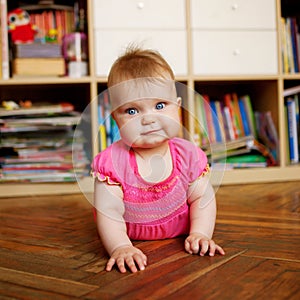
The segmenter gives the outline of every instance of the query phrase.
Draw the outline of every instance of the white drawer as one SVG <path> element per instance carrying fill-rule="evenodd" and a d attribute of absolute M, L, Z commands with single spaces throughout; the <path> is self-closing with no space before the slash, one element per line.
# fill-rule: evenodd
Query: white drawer
<path fill-rule="evenodd" d="M 192 32 L 193 52 L 193 71 L 195 75 L 234 75 L 273 74 L 277 74 L 278 68 L 276 32 L 264 31 L 230 31 L 226 32 L 218 31 L 199 31 Z"/>
<path fill-rule="evenodd" d="M 187 75 L 187 57 L 186 34 L 185 30 L 177 30 L 169 31 L 165 30 L 155 31 L 147 30 L 141 31 L 119 30 L 95 30 L 95 68 L 97 76 L 107 76 L 112 64 L 119 55 L 123 53 L 127 46 L 132 43 L 136 44 L 144 48 L 149 48 L 157 50 L 161 53 L 168 62 L 173 70 L 176 76 Z"/>
<path fill-rule="evenodd" d="M 104 29 L 152 29 L 160 28 L 167 29 L 183 29 L 186 27 L 185 8 L 185 0 L 106 0 L 93 0 L 93 13 L 94 27 Z"/>
<path fill-rule="evenodd" d="M 276 29 L 276 0 L 209 0 L 211 1 L 203 0 L 191 0 L 191 28 L 214 29 L 243 29 Z"/>

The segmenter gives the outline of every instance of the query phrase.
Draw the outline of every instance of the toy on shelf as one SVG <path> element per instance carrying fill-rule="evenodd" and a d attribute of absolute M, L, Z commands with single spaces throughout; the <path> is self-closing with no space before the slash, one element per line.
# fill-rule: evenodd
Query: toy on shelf
<path fill-rule="evenodd" d="M 8 30 L 11 35 L 12 42 L 15 44 L 26 43 L 30 43 L 34 42 L 34 37 L 35 35 L 38 31 L 36 25 L 31 24 L 30 20 L 30 16 L 27 11 L 24 10 L 20 8 L 18 8 L 8 12 Z"/>

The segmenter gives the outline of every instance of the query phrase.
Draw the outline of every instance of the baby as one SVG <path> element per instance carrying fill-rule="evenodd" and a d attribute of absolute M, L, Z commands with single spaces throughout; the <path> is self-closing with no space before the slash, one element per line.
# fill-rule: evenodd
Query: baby
<path fill-rule="evenodd" d="M 183 246 L 188 253 L 214 256 L 217 252 L 224 256 L 224 250 L 212 240 L 216 216 L 216 204 L 214 191 L 208 179 L 209 168 L 207 158 L 204 152 L 189 141 L 178 137 L 180 129 L 180 113 L 181 99 L 177 97 L 173 71 L 163 57 L 156 51 L 141 49 L 137 47 L 131 47 L 113 64 L 108 77 L 108 89 L 112 110 L 112 115 L 118 126 L 121 139 L 110 146 L 95 157 L 92 164 L 92 173 L 95 179 L 94 196 L 94 205 L 96 209 L 97 228 L 102 242 L 110 257 L 105 268 L 109 272 L 115 264 L 123 274 L 128 267 L 132 272 L 144 270 L 147 264 L 147 257 L 143 252 L 132 244 L 131 240 L 154 240 L 170 238 L 182 235 L 188 235 Z"/>

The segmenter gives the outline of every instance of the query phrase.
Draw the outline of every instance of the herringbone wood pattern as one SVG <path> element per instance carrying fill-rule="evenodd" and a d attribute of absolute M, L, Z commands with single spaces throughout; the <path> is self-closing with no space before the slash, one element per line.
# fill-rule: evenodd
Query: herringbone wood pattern
<path fill-rule="evenodd" d="M 98 238 L 90 203 L 81 195 L 70 195 L 31 197 L 0 199 L 0 299 L 7 299 L 121 299 L 300 299 L 300 261 L 299 257 L 300 239 L 300 182 L 230 186 L 221 187 L 217 193 L 218 205 L 218 214 L 214 239 L 223 246 L 226 252 L 226 256 L 202 257 L 185 253 L 183 249 L 183 237 L 168 240 L 136 242 L 148 257 L 149 264 L 145 271 L 134 274 L 129 273 L 121 274 L 115 269 L 111 272 L 104 271 L 107 256 Z"/>

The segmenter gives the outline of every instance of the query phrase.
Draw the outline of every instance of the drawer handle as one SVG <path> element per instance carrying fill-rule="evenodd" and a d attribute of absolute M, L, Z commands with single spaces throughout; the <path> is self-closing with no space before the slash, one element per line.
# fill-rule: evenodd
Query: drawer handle
<path fill-rule="evenodd" d="M 235 11 L 238 9 L 238 5 L 239 4 L 236 3 L 232 4 L 231 8 L 234 12 Z"/>
<path fill-rule="evenodd" d="M 233 55 L 236 56 L 240 55 L 240 49 L 237 48 L 233 50 Z"/>
<path fill-rule="evenodd" d="M 139 9 L 143 9 L 144 7 L 144 2 L 140 1 L 137 3 L 137 8 Z"/>

